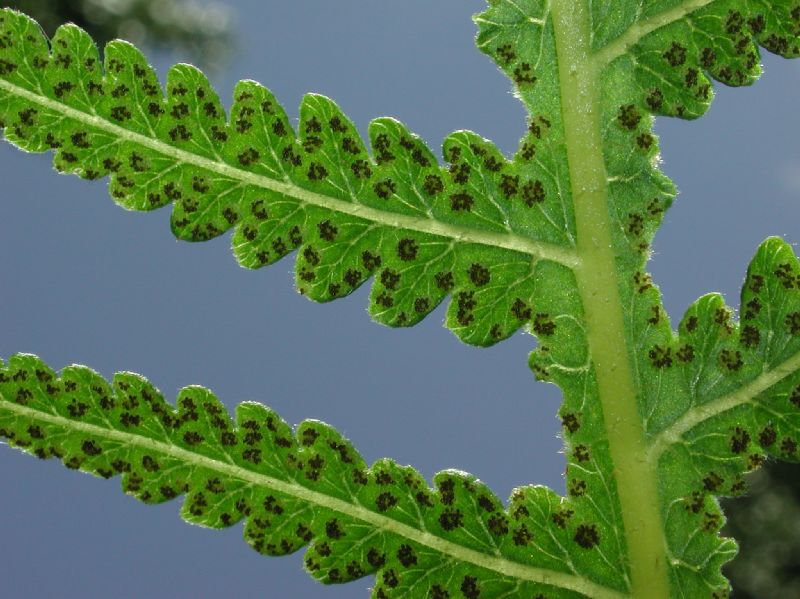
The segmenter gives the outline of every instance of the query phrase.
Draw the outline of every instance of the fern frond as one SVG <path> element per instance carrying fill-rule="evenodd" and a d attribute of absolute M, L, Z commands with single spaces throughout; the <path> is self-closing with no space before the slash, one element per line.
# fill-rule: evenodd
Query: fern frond
<path fill-rule="evenodd" d="M 369 155 L 353 124 L 329 98 L 307 95 L 300 106 L 299 135 L 295 133 L 282 107 L 267 89 L 250 80 L 238 83 L 229 119 L 203 73 L 188 65 L 177 65 L 168 72 L 165 96 L 151 67 L 136 48 L 119 40 L 106 45 L 104 66 L 91 39 L 75 25 L 62 26 L 49 44 L 34 21 L 16 11 L 0 11 L 0 120 L 8 140 L 23 149 L 35 152 L 55 150 L 55 168 L 91 179 L 110 176 L 110 193 L 117 203 L 131 210 L 151 210 L 172 203 L 171 227 L 178 239 L 204 241 L 233 228 L 233 252 L 244 266 L 255 268 L 271 264 L 297 249 L 297 290 L 320 302 L 346 296 L 374 275 L 369 311 L 377 321 L 394 326 L 410 326 L 420 321 L 449 295 L 453 297 L 446 323 L 465 342 L 487 346 L 507 337 L 529 321 L 540 266 L 552 262 L 568 267 L 575 266 L 573 225 L 568 202 L 555 179 L 543 169 L 521 172 L 518 165 L 505 159 L 491 143 L 470 132 L 456 132 L 445 140 L 444 151 L 449 167 L 440 166 L 423 141 L 394 119 L 376 119 L 369 127 L 373 156 Z"/>
<path fill-rule="evenodd" d="M 800 461 L 800 267 L 791 247 L 780 238 L 770 238 L 761 245 L 749 267 L 741 297 L 739 323 L 732 321 L 732 312 L 717 293 L 705 296 L 692 305 L 683 317 L 678 332 L 669 342 L 642 348 L 639 368 L 649 373 L 645 385 L 648 445 L 646 458 L 661 474 L 663 496 L 671 500 L 665 504 L 664 516 L 677 584 L 688 589 L 701 571 L 705 580 L 712 580 L 720 565 L 736 554 L 735 543 L 715 535 L 725 521 L 715 497 L 741 495 L 747 488 L 742 475 L 759 467 L 767 457 L 794 462 Z"/>
<path fill-rule="evenodd" d="M 478 479 L 457 470 L 438 473 L 432 490 L 418 472 L 383 458 L 369 468 L 350 443 L 331 426 L 308 419 L 292 430 L 273 410 L 251 401 L 237 406 L 235 424 L 213 393 L 201 387 L 187 387 L 179 391 L 176 410 L 143 376 L 119 372 L 110 384 L 87 367 L 69 366 L 58 375 L 34 355 L 18 354 L 0 366 L 0 435 L 15 447 L 43 459 L 57 457 L 68 467 L 106 478 L 121 475 L 123 491 L 147 503 L 159 503 L 184 495 L 181 515 L 187 522 L 211 528 L 226 528 L 244 519 L 244 538 L 255 550 L 267 555 L 286 555 L 310 544 L 303 563 L 312 576 L 325 583 L 341 583 L 377 572 L 379 579 L 372 596 L 453 596 L 508 597 L 510 593 L 575 598 L 587 595 L 604 599 L 621 599 L 621 593 L 583 577 L 569 553 L 590 553 L 582 547 L 586 524 L 571 516 L 562 499 L 543 487 L 516 488 L 507 507 Z"/>
<path fill-rule="evenodd" d="M 0 11 L 0 121 L 9 140 L 27 151 L 55 150 L 56 168 L 88 178 L 111 176 L 110 193 L 124 207 L 145 211 L 173 202 L 172 229 L 180 239 L 203 241 L 233 227 L 234 254 L 249 268 L 272 263 L 296 249 L 297 289 L 318 301 L 340 298 L 374 276 L 369 312 L 380 322 L 400 327 L 417 323 L 449 294 L 447 324 L 463 341 L 488 346 L 526 325 L 541 341 L 529 362 L 537 377 L 560 385 L 567 463 L 567 499 L 538 486 L 518 489 L 506 508 L 476 479 L 459 472 L 441 472 L 430 490 L 417 472 L 384 460 L 368 468 L 347 442 L 328 426 L 309 420 L 294 432 L 266 408 L 243 403 L 234 426 L 207 390 L 183 390 L 175 412 L 142 378 L 119 374 L 113 390 L 85 368 L 68 368 L 59 379 L 33 356 L 17 356 L 3 372 L 0 415 L 8 421 L 0 432 L 19 447 L 101 475 L 123 474 L 124 488 L 149 502 L 186 492 L 183 514 L 189 521 L 217 528 L 247 517 L 245 536 L 262 553 L 287 553 L 311 542 L 305 565 L 321 580 L 335 582 L 379 572 L 374 597 L 594 597 L 721 598 L 730 591 L 720 568 L 735 552 L 735 542 L 717 535 L 723 520 L 716 497 L 741 491 L 741 475 L 769 455 L 796 461 L 800 418 L 800 268 L 789 246 L 773 238 L 764 243 L 750 267 L 738 326 L 719 296 L 705 296 L 690 308 L 676 335 L 645 266 L 653 237 L 676 193 L 672 184 L 658 169 L 658 142 L 652 130 L 655 115 L 699 118 L 713 100 L 712 78 L 729 85 L 749 85 L 759 76 L 759 46 L 787 57 L 800 55 L 800 7 L 795 0 L 701 0 L 606 3 L 565 0 L 495 0 L 477 17 L 479 46 L 508 74 L 529 113 L 528 128 L 512 160 L 472 132 L 457 132 L 445 139 L 443 167 L 419 138 L 393 119 L 377 119 L 369 128 L 371 154 L 333 101 L 310 94 L 302 103 L 297 135 L 270 91 L 248 80 L 237 85 L 229 118 L 202 73 L 184 64 L 170 69 L 165 94 L 140 52 L 122 41 L 108 44 L 102 69 L 93 42 L 76 27 L 64 26 L 49 44 L 30 19 L 12 11 Z"/>
<path fill-rule="evenodd" d="M 735 543 L 716 534 L 723 523 L 714 496 L 730 490 L 721 486 L 705 487 L 703 481 L 711 467 L 704 459 L 684 459 L 680 473 L 655 457 L 648 463 L 643 456 L 659 454 L 651 429 L 660 418 L 679 420 L 695 391 L 665 385 L 664 365 L 678 365 L 673 333 L 658 290 L 646 270 L 652 239 L 675 195 L 673 184 L 658 169 L 658 141 L 653 131 L 654 115 L 695 118 L 704 114 L 713 99 L 712 78 L 729 85 L 750 85 L 760 76 L 759 45 L 789 58 L 800 55 L 800 7 L 794 2 L 734 2 L 699 0 L 663 3 L 583 3 L 497 0 L 475 19 L 479 27 L 478 44 L 514 82 L 515 91 L 532 116 L 528 132 L 517 154 L 518 160 L 547 123 L 562 118 L 576 224 L 576 250 L 581 261 L 573 283 L 552 288 L 550 294 L 560 298 L 546 309 L 555 334 L 530 356 L 536 377 L 556 383 L 564 392 L 562 415 L 567 451 L 567 488 L 572 508 L 586 520 L 605 524 L 602 537 L 628 555 L 631 590 L 635 596 L 682 597 L 725 596 L 728 586 L 720 567 L 735 554 Z M 696 358 L 698 371 L 721 377 L 730 392 L 745 384 L 722 366 L 719 348 Z M 743 353 L 733 340 L 723 354 L 735 364 L 738 356 L 755 371 L 764 367 L 764 358 L 756 353 Z M 699 517 L 677 518 L 674 514 L 690 495 L 702 506 Z M 719 419 L 713 428 L 720 439 L 730 439 L 732 432 Z M 793 380 L 799 365 L 789 362 L 782 373 Z M 737 455 L 731 468 L 739 474 L 743 466 Z M 693 434 L 675 424 L 676 435 Z M 688 426 L 692 416 L 679 421 Z"/>

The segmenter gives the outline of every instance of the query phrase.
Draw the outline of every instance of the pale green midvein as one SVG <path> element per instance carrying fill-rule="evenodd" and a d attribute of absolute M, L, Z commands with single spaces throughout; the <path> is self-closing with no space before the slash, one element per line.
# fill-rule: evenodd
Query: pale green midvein
<path fill-rule="evenodd" d="M 645 459 L 646 443 L 643 423 L 638 407 L 637 392 L 628 350 L 613 240 L 601 124 L 600 78 L 603 71 L 593 59 L 590 46 L 590 14 L 585 0 L 552 0 L 551 6 L 557 58 L 561 105 L 577 234 L 577 251 L 581 262 L 574 272 L 584 309 L 589 350 L 596 375 L 596 389 L 602 412 L 625 535 L 627 568 L 630 578 L 630 594 L 638 599 L 669 599 L 667 546 L 662 522 L 656 472 Z"/>
<path fill-rule="evenodd" d="M 111 430 L 95 425 L 68 419 L 57 415 L 44 413 L 37 410 L 8 401 L 0 393 L 0 405 L 2 409 L 22 417 L 51 424 L 99 438 L 103 438 L 121 443 L 128 447 L 138 447 L 170 456 L 184 463 L 207 469 L 254 485 L 273 489 L 309 503 L 335 511 L 365 522 L 382 531 L 394 534 L 464 562 L 521 580 L 550 585 L 584 594 L 595 599 L 626 599 L 625 595 L 574 575 L 538 568 L 492 556 L 461 546 L 369 510 L 364 507 L 314 491 L 303 486 L 254 472 L 233 464 L 215 460 L 173 445 L 123 431 Z"/>
<path fill-rule="evenodd" d="M 635 22 L 626 32 L 599 50 L 594 56 L 598 69 L 611 63 L 614 59 L 625 53 L 643 37 L 656 30 L 680 19 L 692 12 L 710 4 L 716 0 L 688 0 L 670 9 L 643 20 Z"/>
<path fill-rule="evenodd" d="M 473 243 L 502 248 L 540 257 L 573 268 L 579 263 L 575 251 L 550 244 L 537 242 L 518 235 L 482 231 L 448 223 L 378 210 L 361 204 L 348 202 L 313 192 L 284 181 L 279 181 L 200 156 L 174 147 L 161 141 L 125 129 L 98 116 L 89 114 L 0 79 L 0 88 L 34 103 L 95 128 L 101 129 L 117 137 L 143 146 L 181 162 L 199 167 L 247 184 L 275 191 L 308 203 L 382 224 L 389 227 L 419 231 L 453 239 L 466 243 Z"/>
<path fill-rule="evenodd" d="M 800 369 L 800 354 L 799 352 L 773 369 L 763 373 L 748 384 L 734 392 L 705 404 L 697 406 L 689 410 L 678 420 L 654 437 L 647 452 L 647 460 L 655 467 L 664 451 L 679 440 L 681 436 L 706 420 L 751 401 L 755 397 L 779 382 L 787 376 L 796 372 Z"/>

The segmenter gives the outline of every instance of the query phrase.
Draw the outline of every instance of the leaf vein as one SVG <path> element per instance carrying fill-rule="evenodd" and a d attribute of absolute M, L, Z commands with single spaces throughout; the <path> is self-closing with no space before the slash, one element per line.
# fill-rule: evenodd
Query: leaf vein
<path fill-rule="evenodd" d="M 0 88 L 34 103 L 90 126 L 98 128 L 131 142 L 136 143 L 167 156 L 253 186 L 269 189 L 304 202 L 386 225 L 392 227 L 418 231 L 450 238 L 463 242 L 498 247 L 536 256 L 559 263 L 571 268 L 577 267 L 580 261 L 575 251 L 544 242 L 539 242 L 514 234 L 477 230 L 472 228 L 395 213 L 386 212 L 361 204 L 349 202 L 314 192 L 283 181 L 278 181 L 185 151 L 111 123 L 100 117 L 86 113 L 51 99 L 44 95 L 35 93 L 4 80 L 0 80 Z"/>
<path fill-rule="evenodd" d="M 685 17 L 685 16 L 710 4 L 716 0 L 686 0 L 686 1 L 670 9 L 656 14 L 642 21 L 633 23 L 624 33 L 597 51 L 594 56 L 594 62 L 600 68 L 606 66 L 625 53 L 644 37 L 655 30 L 666 26 Z"/>

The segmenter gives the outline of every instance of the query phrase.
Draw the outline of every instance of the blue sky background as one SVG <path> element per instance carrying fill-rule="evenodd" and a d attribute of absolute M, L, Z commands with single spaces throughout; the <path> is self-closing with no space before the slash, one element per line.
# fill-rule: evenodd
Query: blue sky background
<path fill-rule="evenodd" d="M 58 370 L 69 363 L 85 363 L 109 377 L 116 370 L 133 370 L 150 378 L 171 401 L 183 384 L 208 385 L 230 407 L 243 400 L 259 400 L 275 408 L 292 424 L 311 417 L 327 421 L 348 436 L 369 462 L 383 456 L 416 466 L 428 480 L 438 470 L 453 467 L 477 474 L 505 500 L 514 486 L 539 482 L 563 491 L 556 388 L 535 382 L 525 363 L 534 339 L 522 333 L 491 349 L 468 348 L 442 327 L 443 306 L 413 329 L 391 330 L 371 322 L 365 312 L 369 284 L 349 298 L 320 307 L 293 292 L 290 259 L 256 272 L 240 269 L 230 253 L 229 235 L 203 244 L 179 243 L 170 235 L 167 210 L 146 214 L 127 213 L 114 205 L 101 184 L 53 173 L 49 156 L 29 156 L 0 144 L 0 357 L 22 350 L 38 354 Z M 525 115 L 504 76 L 474 47 L 471 15 L 485 8 L 484 0 L 391 1 L 349 0 L 227 0 L 235 15 L 239 42 L 228 69 L 212 78 L 225 102 L 238 78 L 253 78 L 270 87 L 294 118 L 303 93 L 313 91 L 333 97 L 364 133 L 370 119 L 387 114 L 401 119 L 437 149 L 448 132 L 465 127 L 493 140 L 510 155 L 525 127 Z M 323 588 L 301 570 L 302 552 L 286 558 L 262 558 L 241 540 L 241 525 L 217 533 L 184 524 L 177 515 L 179 502 L 147 507 L 119 492 L 119 481 L 94 479 L 4 448 L 0 452 L 1 592 L 11 597 L 244 597 L 329 599 L 367 597 L 371 578 L 336 588 Z M 656 240 L 651 270 L 663 290 L 668 311 L 676 321 L 690 301 L 708 291 L 721 290 L 735 307 L 747 263 L 763 237 L 780 234 L 793 243 L 800 241 L 800 118 L 796 106 L 800 90 L 800 66 L 764 55 L 766 75 L 753 89 L 721 90 L 710 114 L 697 122 L 658 121 L 665 170 L 682 191 Z M 155 57 L 161 76 L 181 55 Z"/>

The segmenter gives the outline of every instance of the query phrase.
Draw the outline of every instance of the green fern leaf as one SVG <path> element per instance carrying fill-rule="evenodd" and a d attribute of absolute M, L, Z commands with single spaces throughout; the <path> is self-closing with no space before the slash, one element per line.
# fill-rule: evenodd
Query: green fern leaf
<path fill-rule="evenodd" d="M 108 44 L 102 69 L 93 41 L 78 27 L 67 25 L 56 31 L 51 52 L 35 21 L 7 9 L 0 16 L 5 38 L 0 86 L 0 120 L 5 126 L 6 138 L 23 149 L 38 152 L 55 149 L 55 168 L 90 179 L 111 176 L 110 193 L 117 203 L 131 210 L 151 210 L 173 202 L 171 225 L 177 238 L 193 241 L 210 240 L 234 226 L 233 249 L 240 262 L 251 269 L 270 264 L 297 249 L 297 289 L 318 302 L 347 295 L 374 275 L 369 311 L 377 321 L 396 326 L 415 325 L 449 294 L 455 298 L 448 313 L 448 326 L 470 344 L 489 345 L 512 334 L 526 323 L 527 308 L 535 291 L 537 265 L 550 261 L 571 266 L 575 262 L 569 211 L 554 182 L 543 182 L 537 173 L 520 174 L 492 144 L 467 131 L 454 134 L 444 142 L 450 169 L 440 166 L 423 141 L 392 119 L 378 119 L 369 126 L 374 157 L 369 156 L 352 123 L 329 98 L 309 94 L 300 107 L 299 136 L 294 132 L 282 108 L 268 90 L 249 80 L 237 84 L 229 120 L 204 75 L 192 66 L 178 64 L 168 72 L 166 97 L 145 58 L 131 45 L 119 41 Z"/>
<path fill-rule="evenodd" d="M 671 499 L 663 514 L 672 559 L 674 580 L 687 597 L 702 590 L 697 575 L 707 584 L 726 585 L 719 575 L 719 567 L 736 554 L 735 544 L 729 539 L 720 539 L 716 533 L 725 521 L 713 496 L 736 496 L 747 490 L 742 475 L 760 466 L 766 457 L 800 462 L 800 301 L 797 257 L 785 242 L 775 237 L 764 242 L 752 261 L 742 293 L 740 323 L 731 322 L 732 311 L 716 293 L 699 299 L 684 315 L 677 336 L 643 349 L 640 368 L 651 375 L 642 379 L 646 399 L 647 460 L 660 471 L 663 497 Z"/>
<path fill-rule="evenodd" d="M 281 555 L 311 542 L 305 566 L 324 582 L 340 582 L 378 571 L 374 597 L 725 597 L 729 589 L 720 567 L 735 554 L 735 543 L 717 535 L 723 520 L 716 497 L 742 492 L 741 475 L 769 456 L 796 461 L 800 421 L 800 268 L 790 248 L 778 239 L 766 240 L 751 265 L 742 299 L 742 323 L 736 324 L 719 296 L 706 296 L 691 307 L 675 334 L 645 266 L 652 238 L 675 194 L 673 184 L 657 169 L 658 142 L 652 131 L 653 116 L 701 117 L 712 101 L 712 78 L 729 85 L 749 85 L 760 75 L 759 46 L 787 57 L 800 56 L 800 5 L 793 1 L 686 0 L 642 4 L 495 0 L 477 17 L 479 45 L 512 80 L 529 113 L 528 130 L 510 161 L 489 142 L 470 132 L 455 132 L 444 141 L 442 167 L 420 139 L 395 120 L 378 118 L 369 127 L 371 153 L 335 104 L 321 95 L 304 98 L 297 135 L 270 91 L 248 80 L 237 85 L 229 119 L 202 73 L 182 64 L 168 73 L 165 97 L 148 63 L 134 47 L 118 41 L 108 45 L 102 70 L 94 44 L 78 27 L 62 26 L 49 45 L 30 18 L 5 9 L 0 15 L 0 121 L 9 140 L 27 151 L 55 150 L 55 167 L 90 179 L 111 175 L 111 196 L 128 209 L 149 210 L 173 202 L 172 229 L 181 240 L 204 241 L 233 227 L 233 251 L 245 267 L 264 267 L 297 249 L 297 289 L 319 302 L 338 298 L 374 276 L 369 310 L 377 321 L 394 326 L 414 325 L 450 294 L 446 325 L 468 344 L 491 345 L 526 325 L 541 341 L 529 362 L 538 378 L 556 383 L 564 392 L 562 416 L 568 461 L 566 499 L 538 486 L 517 489 L 506 507 L 477 480 L 459 472 L 441 472 L 432 491 L 415 471 L 383 460 L 368 469 L 347 442 L 325 424 L 307 421 L 294 432 L 266 408 L 242 404 L 234 427 L 209 393 L 194 387 L 181 393 L 176 413 L 141 378 L 120 374 L 113 390 L 85 368 L 68 368 L 59 380 L 32 356 L 16 356 L 3 373 L 0 417 L 7 421 L 0 433 L 21 448 L 104 476 L 122 472 L 124 489 L 149 502 L 186 492 L 183 515 L 191 522 L 220 528 L 246 516 L 245 536 L 258 551 Z"/>
<path fill-rule="evenodd" d="M 40 458 L 58 457 L 68 467 L 106 478 L 121 475 L 123 491 L 147 503 L 160 503 L 184 494 L 181 516 L 190 523 L 213 528 L 227 527 L 245 519 L 244 538 L 256 550 L 267 555 L 285 555 L 310 544 L 304 562 L 308 571 L 323 583 L 344 582 L 378 572 L 374 596 L 465 596 L 500 597 L 518 592 L 530 595 L 557 593 L 549 596 L 619 598 L 623 595 L 576 575 L 559 559 L 574 532 L 561 498 L 543 487 L 517 488 L 508 509 L 479 480 L 459 471 L 443 471 L 436 476 L 433 490 L 417 472 L 384 459 L 368 467 L 352 445 L 330 426 L 309 419 L 293 430 L 272 410 L 253 402 L 238 405 L 235 425 L 214 395 L 202 387 L 186 387 L 179 393 L 175 410 L 145 378 L 131 373 L 118 373 L 111 384 L 86 367 L 70 366 L 58 375 L 34 355 L 19 354 L 0 366 L 0 434 L 14 446 Z"/>

